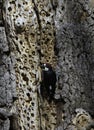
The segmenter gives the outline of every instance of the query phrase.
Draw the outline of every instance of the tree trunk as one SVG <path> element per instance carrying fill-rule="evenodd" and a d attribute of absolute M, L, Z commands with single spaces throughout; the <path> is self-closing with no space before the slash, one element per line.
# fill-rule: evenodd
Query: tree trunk
<path fill-rule="evenodd" d="M 0 130 L 9 130 L 11 122 L 10 119 L 13 115 L 14 112 L 13 107 L 13 103 L 17 97 L 16 88 L 16 81 L 15 72 L 13 66 L 14 68 L 14 62 L 15 62 L 13 54 L 10 50 L 6 36 L 5 28 L 4 25 L 2 17 L 2 3 L 0 0 Z M 14 115 L 16 116 L 16 112 Z"/>
<path fill-rule="evenodd" d="M 16 86 L 18 95 L 18 99 L 16 103 L 16 104 L 18 108 L 19 121 L 19 125 L 21 130 L 27 130 L 50 129 L 54 130 L 55 125 L 56 123 L 56 119 L 54 118 L 55 108 L 53 104 L 49 104 L 46 100 L 43 102 L 40 97 L 40 92 L 39 94 L 38 89 L 40 84 L 39 69 L 40 62 L 48 62 L 54 66 L 54 56 L 54 45 L 55 41 L 54 30 L 54 20 L 53 18 L 54 12 L 50 1 L 43 1 L 31 0 L 27 1 L 19 0 L 16 1 L 6 0 L 4 4 L 4 10 L 3 14 L 5 23 L 7 36 L 9 44 L 10 50 L 14 53 L 16 61 L 15 67 L 16 77 Z"/>
<path fill-rule="evenodd" d="M 5 130 L 65 130 L 70 129 L 74 130 L 73 122 L 74 116 L 76 116 L 75 121 L 78 115 L 75 115 L 75 109 L 82 107 L 85 115 L 85 109 L 93 118 L 94 112 L 94 96 L 93 98 L 94 91 L 93 82 L 94 78 L 93 74 L 94 69 L 93 64 L 94 55 L 93 34 L 93 30 L 94 26 L 93 22 L 93 12 L 94 4 L 93 0 L 63 0 L 65 1 L 59 0 L 22 0 L 3 0 L 3 6 L 0 13 L 3 14 L 3 18 L 0 16 L 0 44 L 0 58 L 1 56 L 0 67 L 1 71 L 0 78 L 0 83 L 2 96 L 0 96 L 0 109 L 1 113 L 0 118 L 1 122 L 0 127 Z M 57 85 L 55 97 L 55 103 L 53 100 L 50 104 L 46 99 L 44 101 L 40 93 L 40 86 L 41 78 L 40 63 L 50 63 L 56 71 L 57 77 Z M 85 126 L 80 126 L 80 121 L 75 124 L 77 130 L 87 130 Z M 91 124 L 91 117 L 90 122 Z"/>
<path fill-rule="evenodd" d="M 62 98 L 64 99 L 65 103 L 64 107 L 63 107 L 65 119 L 62 123 L 62 129 L 67 129 L 71 122 L 76 108 L 82 108 L 86 110 L 93 116 L 94 116 L 94 95 L 93 97 L 94 91 L 94 84 L 93 82 L 94 78 L 93 73 L 94 75 L 94 70 L 93 66 L 94 62 L 94 46 L 93 41 L 94 43 L 93 36 L 93 27 L 94 29 L 93 22 L 93 10 L 90 5 L 92 1 L 87 1 L 89 0 L 84 1 L 66 0 L 66 2 L 62 5 L 64 5 L 63 9 L 64 9 L 63 13 L 63 17 L 58 16 L 58 11 L 57 9 L 56 22 L 56 36 L 57 42 L 56 47 L 58 51 L 57 57 L 58 60 L 56 72 L 57 72 L 58 80 L 59 85 L 58 86 L 61 91 L 60 92 Z M 57 20 L 61 19 L 60 20 L 60 21 Z M 62 17 L 62 22 L 61 20 Z"/>

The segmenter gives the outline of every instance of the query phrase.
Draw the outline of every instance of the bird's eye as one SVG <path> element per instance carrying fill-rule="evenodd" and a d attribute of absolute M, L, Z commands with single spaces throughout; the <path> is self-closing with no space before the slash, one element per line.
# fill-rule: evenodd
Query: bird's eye
<path fill-rule="evenodd" d="M 46 66 L 46 64 L 43 65 Z"/>

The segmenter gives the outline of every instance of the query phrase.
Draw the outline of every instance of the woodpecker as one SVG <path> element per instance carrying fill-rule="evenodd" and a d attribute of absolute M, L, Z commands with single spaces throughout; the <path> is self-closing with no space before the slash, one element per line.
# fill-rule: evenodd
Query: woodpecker
<path fill-rule="evenodd" d="M 44 64 L 44 62 L 41 66 L 42 72 L 41 76 L 42 78 L 40 90 L 41 94 L 43 98 L 47 98 L 50 102 L 51 101 L 55 98 L 54 97 L 56 86 L 56 74 L 51 65 L 47 63 L 48 64 Z"/>

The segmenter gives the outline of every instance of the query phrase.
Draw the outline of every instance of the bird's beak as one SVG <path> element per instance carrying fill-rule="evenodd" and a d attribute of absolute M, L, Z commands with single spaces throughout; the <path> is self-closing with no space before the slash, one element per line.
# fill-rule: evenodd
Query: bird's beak
<path fill-rule="evenodd" d="M 44 65 L 42 64 L 38 65 L 42 68 L 44 68 Z"/>

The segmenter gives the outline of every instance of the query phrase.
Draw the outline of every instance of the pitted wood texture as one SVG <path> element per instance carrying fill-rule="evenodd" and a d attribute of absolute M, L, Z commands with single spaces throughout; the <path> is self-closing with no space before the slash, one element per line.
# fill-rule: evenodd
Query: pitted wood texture
<path fill-rule="evenodd" d="M 40 78 L 38 73 L 39 69 L 39 66 L 40 62 L 47 63 L 55 64 L 54 47 L 55 42 L 54 29 L 54 25 L 53 16 L 54 12 L 50 1 L 36 0 L 16 0 L 18 1 L 12 0 L 6 0 L 4 4 L 4 10 L 3 12 L 4 20 L 6 24 L 6 30 L 9 43 L 9 46 L 11 50 L 15 55 L 16 62 L 15 66 L 16 76 L 16 85 L 18 95 L 18 99 L 17 104 L 19 112 L 19 125 L 21 130 L 39 130 L 41 125 L 43 128 L 41 129 L 49 129 L 54 130 L 55 126 L 56 119 L 54 117 L 56 116 L 52 113 L 55 113 L 55 107 L 51 108 L 48 102 L 44 101 L 44 104 L 41 100 L 42 109 L 38 103 L 38 100 L 40 100 L 37 94 L 39 85 L 40 83 Z M 40 117 L 42 120 L 42 124 L 40 124 Z M 40 114 L 38 110 L 40 109 L 41 113 L 41 115 L 38 114 Z M 48 115 L 46 116 L 42 115 L 45 113 Z M 46 124 L 50 124 L 48 125 L 46 127 Z M 44 106 L 45 103 L 45 108 Z"/>

